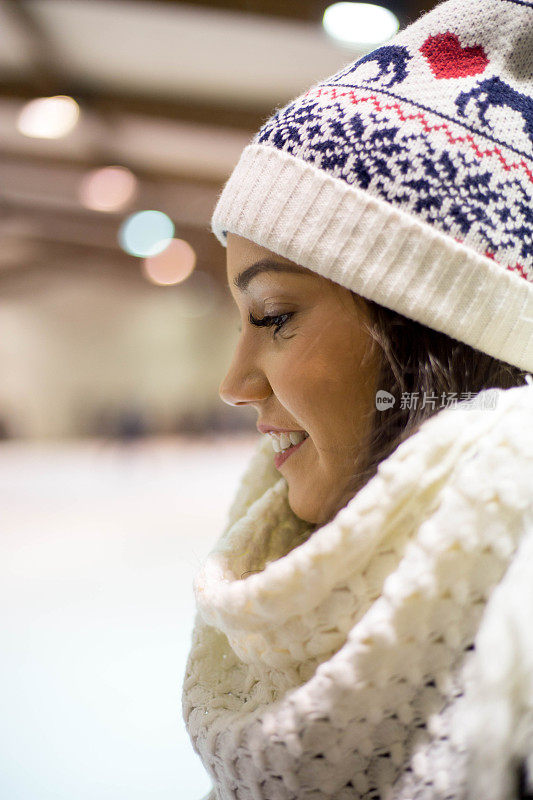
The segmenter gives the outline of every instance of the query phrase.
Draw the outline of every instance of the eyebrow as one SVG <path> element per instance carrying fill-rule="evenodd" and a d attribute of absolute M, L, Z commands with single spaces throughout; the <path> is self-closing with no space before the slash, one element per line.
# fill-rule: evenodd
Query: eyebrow
<path fill-rule="evenodd" d="M 270 271 L 294 273 L 299 274 L 308 274 L 305 268 L 289 264 L 281 264 L 275 261 L 268 259 L 263 259 L 244 269 L 234 280 L 233 283 L 235 287 L 242 291 L 246 291 L 251 280 L 261 273 Z"/>

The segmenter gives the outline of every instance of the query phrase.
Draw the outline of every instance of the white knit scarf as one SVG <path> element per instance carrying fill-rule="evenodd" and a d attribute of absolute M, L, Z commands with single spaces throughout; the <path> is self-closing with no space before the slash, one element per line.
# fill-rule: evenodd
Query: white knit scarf
<path fill-rule="evenodd" d="M 378 472 L 329 523 L 315 530 L 297 518 L 288 506 L 286 482 L 274 468 L 270 440 L 261 443 L 244 476 L 223 534 L 194 578 L 197 612 L 183 690 L 183 714 L 193 745 L 213 779 L 216 800 L 324 800 L 446 798 L 501 800 L 512 797 L 515 763 L 533 751 L 533 383 L 530 377 L 526 386 L 480 393 L 486 407 L 459 406 L 441 410 L 381 463 Z"/>

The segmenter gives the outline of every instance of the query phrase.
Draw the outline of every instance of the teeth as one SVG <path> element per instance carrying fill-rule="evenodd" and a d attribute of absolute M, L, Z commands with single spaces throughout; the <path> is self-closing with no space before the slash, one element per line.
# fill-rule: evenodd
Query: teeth
<path fill-rule="evenodd" d="M 279 442 L 282 450 L 288 449 L 291 445 L 291 441 L 289 437 L 286 433 L 281 433 L 279 437 Z"/>
<path fill-rule="evenodd" d="M 303 431 L 292 431 L 290 432 L 277 434 L 271 431 L 269 434 L 272 440 L 273 449 L 277 453 L 287 450 L 289 448 L 298 444 L 308 437 L 307 433 Z"/>
<path fill-rule="evenodd" d="M 290 432 L 289 434 L 289 438 L 292 445 L 296 445 L 303 441 L 306 437 L 305 433 L 301 432 Z"/>

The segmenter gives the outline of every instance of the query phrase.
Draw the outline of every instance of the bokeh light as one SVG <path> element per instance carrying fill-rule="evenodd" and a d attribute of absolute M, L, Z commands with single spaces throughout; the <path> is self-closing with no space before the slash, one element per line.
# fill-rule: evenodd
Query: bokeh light
<path fill-rule="evenodd" d="M 163 252 L 145 259 L 143 263 L 143 271 L 148 280 L 157 285 L 172 285 L 187 279 L 194 269 L 196 262 L 196 254 L 191 245 L 183 239 L 173 239 Z"/>
<path fill-rule="evenodd" d="M 131 255 L 144 258 L 157 255 L 168 247 L 174 236 L 174 224 L 170 218 L 162 212 L 155 210 L 144 210 L 130 215 L 123 223 L 119 231 L 119 242 L 121 247 Z"/>
<path fill-rule="evenodd" d="M 98 211 L 109 212 L 120 211 L 132 202 L 138 191 L 137 180 L 133 173 L 124 166 L 108 166 L 101 168 L 95 169 L 86 174 L 80 183 L 79 192 L 80 202 L 87 208 Z"/>
<path fill-rule="evenodd" d="M 20 113 L 17 120 L 17 130 L 27 137 L 54 139 L 63 137 L 69 133 L 77 123 L 80 111 L 78 105 L 74 99 L 68 96 L 60 95 L 50 97 L 36 98 L 25 104 Z"/>
<path fill-rule="evenodd" d="M 376 46 L 387 41 L 397 33 L 399 28 L 399 21 L 393 12 L 388 9 L 378 5 L 368 3 L 348 2 L 338 2 L 326 8 L 323 17 L 323 26 L 326 32 L 337 42 L 344 45 L 370 47 Z"/>

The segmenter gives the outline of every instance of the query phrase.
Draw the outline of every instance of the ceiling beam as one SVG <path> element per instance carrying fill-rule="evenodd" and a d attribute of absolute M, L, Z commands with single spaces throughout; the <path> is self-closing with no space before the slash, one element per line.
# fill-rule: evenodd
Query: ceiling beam
<path fill-rule="evenodd" d="M 146 281 L 141 269 L 142 259 L 125 253 L 118 244 L 117 236 L 119 225 L 118 219 L 95 214 L 91 215 L 80 212 L 63 213 L 59 216 L 55 210 L 37 209 L 29 210 L 23 203 L 18 207 L 5 204 L 0 210 L 0 230 L 8 228 L 10 222 L 19 218 L 26 228 L 24 238 L 2 234 L 6 255 L 5 259 L 0 255 L 0 285 L 23 286 L 24 278 L 29 272 L 62 268 L 73 274 L 110 272 L 136 279 L 141 283 Z M 226 284 L 225 251 L 207 225 L 201 228 L 178 223 L 175 236 L 185 240 L 192 246 L 196 254 L 196 268 L 209 273 L 222 287 Z M 16 254 L 15 263 L 12 251 Z"/>
<path fill-rule="evenodd" d="M 256 15 L 269 16 L 312 21 L 321 19 L 324 10 L 330 3 L 325 0 L 190 0 L 184 3 L 179 0 L 155 0 L 161 4 L 179 6 L 186 5 L 198 7 L 205 7 L 222 11 L 233 11 Z M 133 2 L 144 2 L 144 0 L 133 0 Z M 128 3 L 132 0 L 122 0 Z"/>
<path fill-rule="evenodd" d="M 26 43 L 27 56 L 31 65 L 32 83 L 34 87 L 34 96 L 60 93 L 59 87 L 64 86 L 66 82 L 60 60 L 55 50 L 54 45 L 47 32 L 40 24 L 32 13 L 29 7 L 18 0 L 2 0 L 2 10 L 10 19 Z"/>
<path fill-rule="evenodd" d="M 186 4 L 178 0 L 155 0 L 155 2 L 167 5 L 187 5 L 197 7 L 204 7 L 216 10 L 238 12 L 245 14 L 265 16 L 312 22 L 321 22 L 325 10 L 328 6 L 333 4 L 334 0 L 190 0 Z M 407 17 L 413 6 L 419 0 L 381 0 L 381 4 L 385 6 L 395 13 L 400 21 L 401 28 L 405 25 Z M 146 0 L 122 0 L 122 2 L 143 2 Z"/>
<path fill-rule="evenodd" d="M 108 114 L 132 113 L 168 119 L 248 131 L 252 134 L 259 129 L 264 121 L 269 117 L 273 110 L 262 106 L 254 109 L 240 107 L 226 102 L 220 104 L 172 98 L 144 97 L 124 93 L 118 94 L 97 90 L 92 87 L 71 83 L 68 91 L 81 105 L 85 105 L 97 113 Z M 42 86 L 31 79 L 21 80 L 17 75 L 8 75 L 4 73 L 0 80 L 0 96 L 16 98 L 24 101 L 32 99 L 42 94 Z M 63 94 L 67 93 L 64 86 L 59 91 Z"/>
<path fill-rule="evenodd" d="M 30 167 L 43 168 L 50 171 L 55 169 L 62 170 L 69 170 L 81 174 L 93 169 L 102 167 L 101 159 L 62 157 L 48 154 L 46 155 L 16 151 L 11 151 L 3 147 L 0 153 L 0 178 L 2 177 L 2 164 L 10 164 L 22 167 Z M 213 198 L 220 191 L 222 181 L 210 178 L 189 174 L 181 174 L 167 170 L 152 169 L 135 165 L 129 166 L 139 181 L 168 186 L 173 188 L 180 187 L 196 187 L 213 191 Z M 2 195 L 2 189 L 6 186 L 0 186 L 0 199 Z"/>

